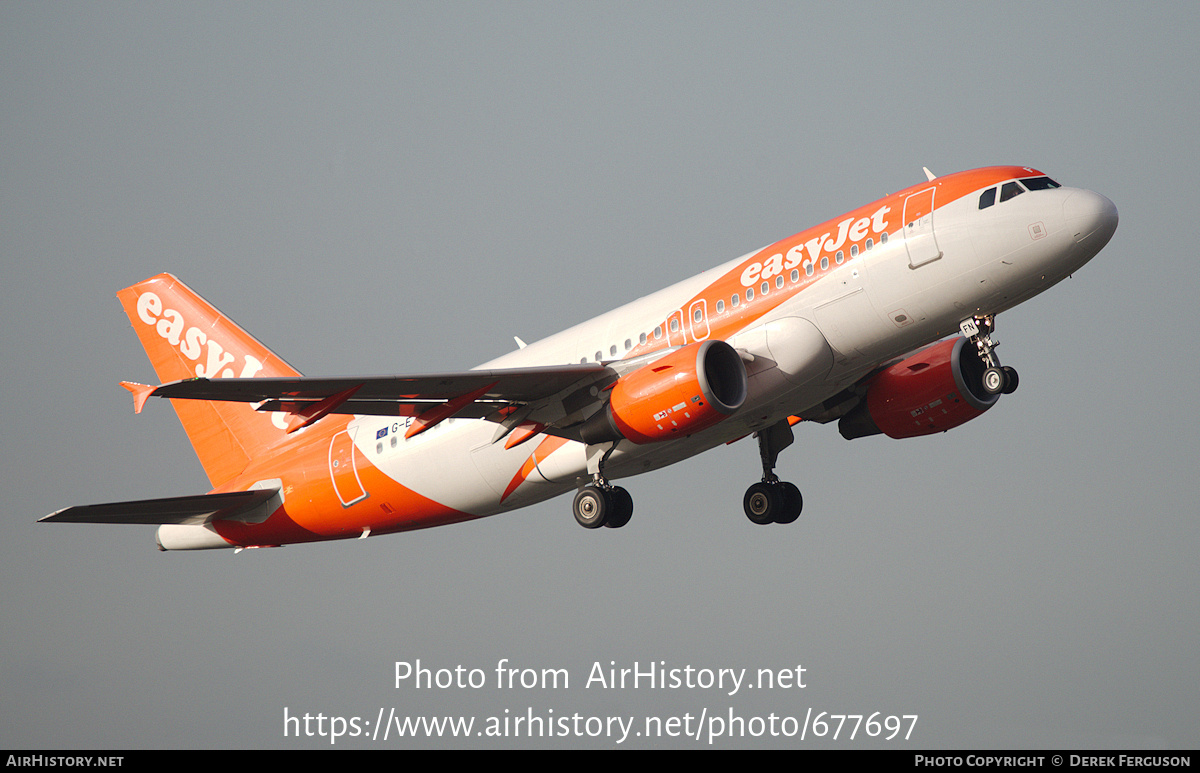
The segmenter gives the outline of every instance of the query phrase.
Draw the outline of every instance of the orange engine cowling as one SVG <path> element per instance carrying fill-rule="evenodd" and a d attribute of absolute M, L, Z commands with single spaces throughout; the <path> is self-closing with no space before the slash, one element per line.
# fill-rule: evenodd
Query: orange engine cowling
<path fill-rule="evenodd" d="M 982 387 L 982 375 L 985 369 L 976 349 L 965 337 L 939 342 L 880 372 L 871 379 L 865 398 L 839 421 L 839 431 L 847 440 L 882 433 L 897 439 L 927 435 L 952 429 L 980 415 L 997 402 L 998 395 L 987 394 Z"/>
<path fill-rule="evenodd" d="M 687 436 L 716 424 L 739 409 L 745 401 L 748 391 L 748 380 L 745 367 L 736 351 L 725 341 L 711 340 L 686 346 L 620 378 L 611 389 L 610 398 L 605 408 L 587 420 L 581 428 L 581 438 L 588 443 L 601 443 L 623 438 L 641 444 Z"/>

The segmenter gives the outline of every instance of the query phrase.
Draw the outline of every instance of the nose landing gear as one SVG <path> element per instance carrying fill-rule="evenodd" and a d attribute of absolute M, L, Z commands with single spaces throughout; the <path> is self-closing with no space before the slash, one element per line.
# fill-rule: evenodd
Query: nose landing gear
<path fill-rule="evenodd" d="M 977 315 L 960 322 L 960 332 L 976 345 L 980 358 L 986 368 L 982 376 L 982 387 L 990 395 L 1009 394 L 1016 391 L 1019 381 L 1017 371 L 1009 366 L 1001 366 L 994 349 L 999 345 L 991 337 L 991 333 L 995 329 L 994 316 L 990 315 Z"/>

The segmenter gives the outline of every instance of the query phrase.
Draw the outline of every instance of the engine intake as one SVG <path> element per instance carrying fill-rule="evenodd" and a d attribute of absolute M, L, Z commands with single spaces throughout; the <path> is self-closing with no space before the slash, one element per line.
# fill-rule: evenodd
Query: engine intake
<path fill-rule="evenodd" d="M 582 439 L 590 444 L 627 439 L 639 445 L 690 435 L 716 424 L 739 409 L 747 398 L 748 380 L 744 364 L 734 348 L 724 341 L 710 340 L 685 346 L 619 379 L 612 388 L 609 401 L 603 409 L 584 422 L 580 432 Z"/>

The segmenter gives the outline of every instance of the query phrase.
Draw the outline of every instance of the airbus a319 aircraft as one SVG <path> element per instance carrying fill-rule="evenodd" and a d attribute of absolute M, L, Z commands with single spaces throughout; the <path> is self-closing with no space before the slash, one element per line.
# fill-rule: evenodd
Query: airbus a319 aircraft
<path fill-rule="evenodd" d="M 790 523 L 802 512 L 802 494 L 774 473 L 779 453 L 792 442 L 796 422 L 835 423 L 847 440 L 877 434 L 900 439 L 949 430 L 979 416 L 1018 386 L 1016 370 L 999 364 L 992 335 L 995 317 L 1066 278 L 1094 257 L 1114 234 L 1119 219 L 1113 202 L 1098 193 L 1064 186 L 1031 167 L 999 166 L 937 177 L 926 169 L 924 181 L 558 333 L 468 371 L 425 375 L 305 378 L 173 276 L 162 273 L 117 293 L 162 385 L 125 382 L 139 413 L 150 396 L 170 399 L 213 487 L 201 495 L 71 507 L 41 521 L 158 524 L 157 543 L 161 550 L 259 547 L 380 535 L 503 514 L 574 490 L 573 517 L 586 528 L 623 527 L 633 515 L 633 498 L 612 481 L 659 468 L 750 435 L 756 437 L 764 475 L 744 493 L 744 514 L 755 524 Z"/>

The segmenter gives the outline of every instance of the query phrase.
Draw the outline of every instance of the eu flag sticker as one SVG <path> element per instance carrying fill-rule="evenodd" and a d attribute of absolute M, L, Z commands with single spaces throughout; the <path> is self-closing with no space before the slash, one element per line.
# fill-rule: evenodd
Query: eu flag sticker
<path fill-rule="evenodd" d="M 377 431 L 376 438 L 377 440 L 386 437 L 390 429 L 386 426 L 385 427 Z"/>

